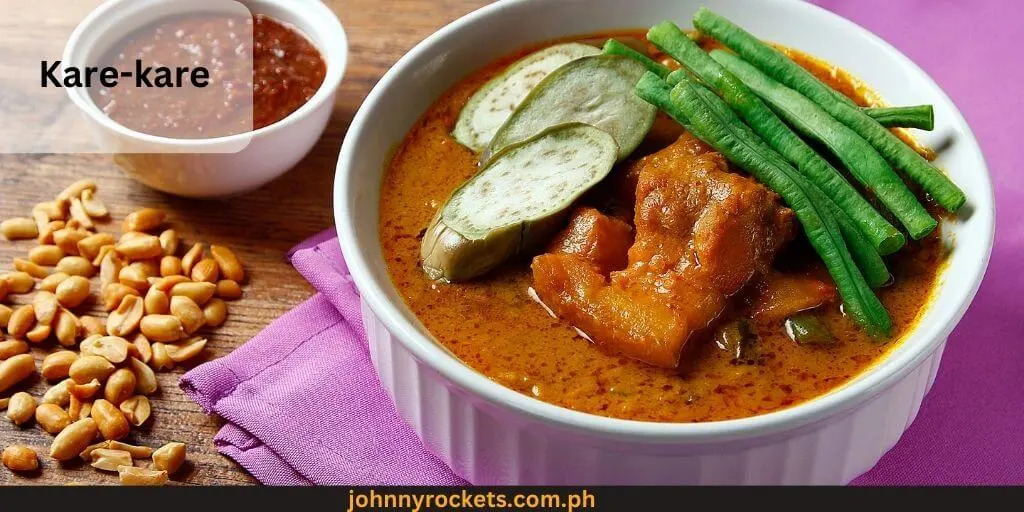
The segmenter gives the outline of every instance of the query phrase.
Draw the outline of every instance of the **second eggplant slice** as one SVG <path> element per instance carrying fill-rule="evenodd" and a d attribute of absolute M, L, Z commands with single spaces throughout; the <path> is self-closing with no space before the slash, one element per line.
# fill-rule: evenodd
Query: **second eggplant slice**
<path fill-rule="evenodd" d="M 481 157 L 482 163 L 508 146 L 529 138 L 551 126 L 571 122 L 580 122 L 595 126 L 611 134 L 619 147 L 618 160 L 624 159 L 640 144 L 654 122 L 657 109 L 636 95 L 633 88 L 647 70 L 643 65 L 631 59 L 615 55 L 597 55 L 580 58 L 565 64 L 544 78 L 521 103 L 496 133 L 487 150 Z"/>
<path fill-rule="evenodd" d="M 474 93 L 460 113 L 452 134 L 457 141 L 478 153 L 486 149 L 496 132 L 533 88 L 546 76 L 566 63 L 582 57 L 599 54 L 600 50 L 592 46 L 578 43 L 566 43 L 548 47 L 533 53 L 517 61 Z"/>
<path fill-rule="evenodd" d="M 576 199 L 607 175 L 616 161 L 618 147 L 613 137 L 601 129 L 581 123 L 570 123 L 552 127 L 520 143 L 509 146 L 492 158 L 483 169 L 456 190 L 434 218 L 424 234 L 421 247 L 422 267 L 430 279 L 444 281 L 464 281 L 481 275 L 517 254 L 542 245 L 563 223 L 565 213 Z"/>

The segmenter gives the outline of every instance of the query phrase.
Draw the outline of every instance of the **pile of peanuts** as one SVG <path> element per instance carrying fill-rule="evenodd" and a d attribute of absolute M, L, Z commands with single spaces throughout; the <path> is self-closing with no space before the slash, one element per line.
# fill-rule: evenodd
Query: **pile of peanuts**
<path fill-rule="evenodd" d="M 165 226 L 165 212 L 148 207 L 129 214 L 124 220 L 122 236 L 97 231 L 97 222 L 111 215 L 96 195 L 96 182 L 84 179 L 69 186 L 52 201 L 37 204 L 32 210 L 32 218 L 11 218 L 0 223 L 0 233 L 8 240 L 36 239 L 39 244 L 12 263 L 15 271 L 0 275 L 0 302 L 8 295 L 34 293 L 29 303 L 13 308 L 0 303 L 0 325 L 13 340 L 0 335 L 0 395 L 37 372 L 29 344 L 42 345 L 52 338 L 61 348 L 46 355 L 38 371 L 45 380 L 56 383 L 38 401 L 24 390 L 0 401 L 11 421 L 20 426 L 32 420 L 53 437 L 49 455 L 60 462 L 81 457 L 101 471 L 116 471 L 123 485 L 163 485 L 185 460 L 186 448 L 183 443 L 171 442 L 156 450 L 121 442 L 133 428 L 145 424 L 152 414 L 149 397 L 159 389 L 154 371 L 166 371 L 201 354 L 208 340 L 198 332 L 222 326 L 227 317 L 227 301 L 241 298 L 245 274 L 239 259 L 227 247 L 195 243 L 180 258 L 178 232 Z M 26 446 L 9 446 L 2 453 L 2 463 L 13 471 L 34 471 L 40 466 L 35 451 Z M 99 274 L 99 301 L 108 313 L 106 320 L 74 313 L 74 309 L 90 301 L 93 277 Z M 135 467 L 134 460 L 151 459 L 151 468 Z"/>

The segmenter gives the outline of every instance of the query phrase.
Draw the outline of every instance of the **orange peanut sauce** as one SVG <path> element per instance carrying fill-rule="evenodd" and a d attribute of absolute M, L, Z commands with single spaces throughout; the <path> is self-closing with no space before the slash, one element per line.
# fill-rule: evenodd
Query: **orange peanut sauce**
<path fill-rule="evenodd" d="M 799 346 L 784 334 L 782 322 L 756 321 L 758 364 L 737 364 L 711 341 L 690 343 L 679 369 L 666 370 L 604 351 L 579 335 L 572 327 L 549 315 L 528 293 L 532 280 L 528 257 L 519 258 L 469 283 L 445 284 L 428 281 L 419 264 L 420 235 L 451 192 L 477 171 L 476 156 L 449 136 L 460 111 L 472 93 L 514 61 L 548 44 L 528 48 L 493 62 L 457 82 L 426 111 L 400 144 L 386 171 L 380 204 L 380 241 L 392 281 L 404 301 L 435 339 L 470 367 L 505 386 L 529 396 L 570 409 L 624 419 L 665 422 L 702 422 L 747 417 L 795 405 L 826 393 L 849 381 L 885 355 L 911 327 L 931 297 L 945 253 L 938 231 L 920 241 L 910 242 L 898 254 L 885 258 L 896 283 L 877 291 L 894 322 L 893 338 L 884 344 L 873 340 L 842 315 L 838 303 L 819 308 L 818 313 L 840 341 L 832 346 Z M 816 254 L 801 236 L 776 259 L 776 268 L 827 275 Z M 679 126 L 662 115 L 633 159 L 662 148 L 682 133 Z M 816 67 L 824 64 L 808 59 L 797 59 L 835 88 L 864 102 L 850 76 Z M 641 30 L 574 39 L 599 46 L 609 35 L 618 37 L 658 57 L 645 41 Z M 583 200 L 593 201 L 600 191 Z"/>

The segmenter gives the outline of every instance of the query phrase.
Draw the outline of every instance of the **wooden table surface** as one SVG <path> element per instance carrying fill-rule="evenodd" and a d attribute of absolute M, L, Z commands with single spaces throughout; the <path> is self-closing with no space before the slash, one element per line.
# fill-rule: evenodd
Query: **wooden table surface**
<path fill-rule="evenodd" d="M 348 71 L 340 88 L 331 125 L 309 156 L 288 174 L 250 194 L 222 201 L 195 201 L 173 197 L 148 189 L 122 174 L 108 157 L 99 155 L 0 155 L 0 219 L 29 215 L 32 205 L 50 199 L 68 184 L 82 177 L 95 177 L 99 183 L 99 195 L 109 207 L 116 223 L 132 210 L 145 206 L 163 208 L 185 242 L 201 241 L 233 247 L 245 263 L 249 281 L 243 299 L 229 303 L 229 320 L 210 337 L 206 360 L 226 355 L 264 328 L 268 323 L 311 296 L 312 288 L 283 258 L 288 248 L 333 224 L 331 195 L 336 159 L 347 127 L 366 94 L 388 68 L 410 48 L 444 24 L 487 3 L 483 0 L 325 0 L 340 18 L 347 31 L 351 47 Z M 173 478 L 180 483 L 206 485 L 236 485 L 257 483 L 245 470 L 215 450 L 211 441 L 223 422 L 218 418 L 206 415 L 176 387 L 184 367 L 168 373 L 158 373 L 161 389 L 153 399 L 153 418 L 140 429 L 134 430 L 129 441 L 156 447 L 171 440 L 187 443 L 189 463 Z M 0 467 L 0 485 L 23 484 L 59 485 L 74 482 L 92 484 L 117 484 L 117 475 L 103 474 L 82 463 L 62 465 L 47 456 L 52 437 L 32 422 L 19 429 L 4 418 L 0 420 L 0 448 L 13 444 L 31 445 L 40 454 L 41 472 L 23 477 Z M 24 257 L 35 241 L 7 242 L 0 238 L 0 273 L 8 270 L 13 257 Z M 48 386 L 37 377 L 11 391 L 26 390 L 38 399 Z M 8 297 L 3 303 L 10 305 L 25 303 L 30 295 Z M 53 347 L 33 348 L 38 363 Z M 119 232 L 119 224 L 100 226 L 100 230 Z M 102 318 L 106 315 L 99 310 L 92 312 Z"/>

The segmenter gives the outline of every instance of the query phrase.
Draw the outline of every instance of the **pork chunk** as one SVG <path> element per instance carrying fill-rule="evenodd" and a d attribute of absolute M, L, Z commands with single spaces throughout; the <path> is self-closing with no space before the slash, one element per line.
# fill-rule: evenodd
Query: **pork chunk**
<path fill-rule="evenodd" d="M 632 226 L 621 219 L 606 215 L 591 207 L 581 207 L 572 213 L 568 227 L 551 243 L 547 252 L 570 254 L 575 255 L 594 266 L 596 271 L 605 275 L 615 270 L 626 268 L 628 251 L 633 242 Z"/>
<path fill-rule="evenodd" d="M 730 300 L 756 276 L 765 273 L 779 248 L 793 236 L 792 212 L 779 204 L 777 195 L 754 180 L 729 171 L 726 160 L 687 134 L 674 144 L 637 162 L 627 171 L 636 175 L 634 242 L 629 249 L 625 269 L 604 273 L 609 268 L 591 264 L 583 257 L 567 252 L 543 254 L 533 260 L 534 287 L 540 297 L 558 316 L 581 330 L 601 346 L 660 367 L 676 367 L 684 345 L 696 334 L 706 332 L 728 305 Z"/>

